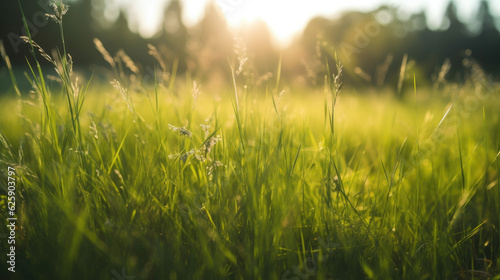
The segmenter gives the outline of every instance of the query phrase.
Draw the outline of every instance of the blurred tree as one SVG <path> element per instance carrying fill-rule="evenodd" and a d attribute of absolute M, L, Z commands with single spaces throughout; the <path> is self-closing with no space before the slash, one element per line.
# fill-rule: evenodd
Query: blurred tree
<path fill-rule="evenodd" d="M 248 53 L 247 53 L 249 60 L 247 62 L 253 66 L 256 76 L 264 74 L 268 72 L 274 72 L 277 68 L 279 56 L 272 42 L 272 35 L 267 25 L 262 21 L 259 20 L 245 27 L 239 32 L 239 34 L 246 45 Z"/>
<path fill-rule="evenodd" d="M 495 24 L 495 20 L 490 9 L 489 2 L 485 0 L 481 0 L 480 7 L 478 12 L 476 16 L 476 18 L 482 20 L 482 31 L 486 31 L 494 29 L 496 29 Z"/>
<path fill-rule="evenodd" d="M 186 51 L 188 36 L 188 31 L 183 22 L 182 17 L 182 3 L 178 0 L 171 0 L 169 4 L 166 7 L 164 13 L 164 19 L 162 32 L 160 37 L 154 41 L 158 44 L 163 47 L 166 57 L 170 60 L 179 59 L 180 63 L 180 70 L 185 72 L 186 66 L 186 58 L 187 54 Z"/>
<path fill-rule="evenodd" d="M 320 18 L 312 19 L 306 28 L 302 37 L 302 44 L 311 57 L 318 53 L 317 46 L 318 37 L 327 42 L 345 65 L 346 81 L 355 80 L 355 84 L 374 83 L 378 80 L 380 85 L 397 85 L 402 60 L 406 53 L 409 57 L 409 61 L 416 61 L 422 81 L 431 80 L 431 76 L 440 70 L 445 60 L 449 59 L 452 66 L 447 77 L 456 80 L 463 80 L 465 76 L 462 61 L 465 56 L 466 50 L 471 50 L 473 58 L 489 73 L 500 74 L 500 39 L 499 32 L 495 26 L 495 19 L 490 10 L 488 1 L 482 0 L 479 10 L 475 18 L 481 21 L 483 27 L 478 34 L 472 34 L 466 30 L 467 24 L 459 20 L 455 1 L 450 1 L 444 14 L 444 26 L 438 30 L 432 30 L 425 26 L 426 18 L 424 13 L 413 14 L 409 19 L 403 20 L 398 17 L 398 12 L 389 7 L 382 7 L 374 11 L 365 13 L 354 11 L 346 13 L 335 20 Z M 319 79 L 325 74 L 319 71 Z M 389 63 L 391 56 L 393 63 Z M 385 77 L 377 80 L 376 77 Z M 385 79 L 385 83 L 379 82 Z"/>
<path fill-rule="evenodd" d="M 231 33 L 229 32 L 228 27 L 223 15 L 217 7 L 215 3 L 211 2 L 206 6 L 204 16 L 200 21 L 191 31 L 189 46 L 190 60 L 190 70 L 197 73 L 203 79 L 207 79 L 211 76 L 224 76 L 228 69 L 227 58 L 233 53 L 234 39 Z"/>

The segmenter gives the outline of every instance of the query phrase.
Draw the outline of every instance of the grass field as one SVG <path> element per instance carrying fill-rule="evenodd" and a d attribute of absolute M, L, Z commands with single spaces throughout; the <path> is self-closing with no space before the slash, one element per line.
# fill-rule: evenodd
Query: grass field
<path fill-rule="evenodd" d="M 239 79 L 216 91 L 201 89 L 188 78 L 179 78 L 175 85 L 161 86 L 157 83 L 141 93 L 134 92 L 125 78 L 111 85 L 94 83 L 75 85 L 68 56 L 62 53 L 54 63 L 59 70 L 61 84 L 47 81 L 42 69 L 33 63 L 28 75 L 34 83 L 34 92 L 6 92 L 0 103 L 2 189 L 1 220 L 7 220 L 7 168 L 15 168 L 16 188 L 16 274 L 11 274 L 5 267 L 9 246 L 4 238 L 0 243 L 2 279 L 374 279 L 500 279 L 500 181 L 499 90 L 478 74 L 462 86 L 448 84 L 437 89 L 420 89 L 417 81 L 405 81 L 414 89 L 399 97 L 389 90 L 357 94 L 347 86 L 342 90 L 335 74 L 328 74 L 324 88 L 282 90 L 278 69 L 266 88 L 244 87 Z"/>

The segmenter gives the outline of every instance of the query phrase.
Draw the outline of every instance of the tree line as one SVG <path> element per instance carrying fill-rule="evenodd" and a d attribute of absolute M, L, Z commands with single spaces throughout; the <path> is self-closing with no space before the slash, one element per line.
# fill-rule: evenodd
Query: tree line
<path fill-rule="evenodd" d="M 182 19 L 182 1 L 170 0 L 164 11 L 165 24 L 156 36 L 147 40 L 128 29 L 128 20 L 124 12 L 120 11 L 117 19 L 113 23 L 103 20 L 106 0 L 77 0 L 69 2 L 70 10 L 64 20 L 67 47 L 77 65 L 88 67 L 103 66 L 105 62 L 94 46 L 93 39 L 98 37 L 111 54 L 123 49 L 144 71 L 152 71 L 154 60 L 148 53 L 148 44 L 156 46 L 165 62 L 167 71 L 172 71 L 174 66 L 179 74 L 189 73 L 208 80 L 213 80 L 214 76 L 223 77 L 228 74 L 228 57 L 235 67 L 244 65 L 241 70 L 246 77 L 258 82 L 277 69 L 278 62 L 282 61 L 283 76 L 299 83 L 316 85 L 321 80 L 325 70 L 318 67 L 327 59 L 334 65 L 335 58 L 346 66 L 345 78 L 361 85 L 373 85 L 382 86 L 388 83 L 396 84 L 402 67 L 413 70 L 420 79 L 431 82 L 439 79 L 439 75 L 446 69 L 446 79 L 467 80 L 467 71 L 463 70 L 469 60 L 477 63 L 493 80 L 500 72 L 500 34 L 497 27 L 499 20 L 492 15 L 488 1 L 482 0 L 473 23 L 464 23 L 458 18 L 456 4 L 451 0 L 444 16 L 442 29 L 432 30 L 426 25 L 426 16 L 423 12 L 401 19 L 396 8 L 384 6 L 370 12 L 353 11 L 344 13 L 337 18 L 318 17 L 311 19 L 300 37 L 285 49 L 278 49 L 273 42 L 271 33 L 263 22 L 256 22 L 237 31 L 230 31 L 220 11 L 213 2 L 206 7 L 204 16 L 197 25 L 187 28 Z M 44 14 L 52 12 L 48 0 L 38 0 L 22 3 L 31 34 L 36 42 L 48 50 L 60 48 L 59 30 Z M 2 38 L 13 63 L 24 63 L 29 48 L 19 37 L 24 33 L 18 1 L 10 0 L 3 4 L 5 8 L 0 23 Z"/>

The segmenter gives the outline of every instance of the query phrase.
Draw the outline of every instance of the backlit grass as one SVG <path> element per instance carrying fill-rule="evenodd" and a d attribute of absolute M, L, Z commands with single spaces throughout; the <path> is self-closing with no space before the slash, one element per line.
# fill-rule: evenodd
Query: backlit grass
<path fill-rule="evenodd" d="M 352 92 L 348 87 L 342 91 L 339 81 L 334 74 L 327 75 L 325 88 L 287 89 L 282 95 L 278 69 L 266 87 L 246 87 L 236 74 L 227 87 L 216 90 L 200 88 L 187 77 L 163 86 L 158 82 L 138 94 L 123 77 L 112 84 L 76 84 L 67 54 L 61 54 L 55 63 L 62 81 L 60 85 L 48 84 L 42 68 L 35 62 L 28 74 L 34 85 L 34 94 L 8 92 L 0 104 L 1 168 L 15 167 L 19 180 L 17 190 L 17 279 L 113 279 L 124 273 L 138 279 L 499 279 L 500 264 L 499 113 L 498 89 L 480 80 L 471 80 L 460 88 L 419 89 L 396 99 L 390 91 L 381 90 L 376 96 Z M 7 179 L 3 176 L 1 220 L 7 219 L 5 188 Z M 1 252 L 7 252 L 7 243 L 1 241 Z M 1 276 L 13 277 L 2 268 Z M 0 259 L 5 266 L 6 255 L 2 254 Z"/>

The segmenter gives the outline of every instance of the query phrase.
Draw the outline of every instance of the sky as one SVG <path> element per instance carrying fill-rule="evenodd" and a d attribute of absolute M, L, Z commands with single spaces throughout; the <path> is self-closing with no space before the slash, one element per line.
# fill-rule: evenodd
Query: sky
<path fill-rule="evenodd" d="M 309 21 L 316 16 L 335 17 L 347 10 L 370 11 L 383 4 L 399 8 L 402 16 L 422 11 L 426 12 L 428 19 L 427 25 L 433 29 L 438 29 L 442 24 L 442 17 L 448 4 L 449 0 L 352 0 L 346 1 L 324 0 L 181 0 L 183 7 L 183 20 L 188 27 L 197 23 L 203 15 L 207 2 L 213 1 L 219 6 L 226 17 L 228 24 L 232 27 L 237 27 L 258 20 L 264 21 L 269 26 L 277 44 L 285 46 L 291 42 L 295 36 L 301 32 Z M 152 37 L 160 30 L 163 12 L 168 0 L 110 0 L 105 12 L 106 16 L 111 19 L 118 16 L 118 10 L 122 9 L 129 15 L 130 28 L 145 37 Z M 480 0 L 454 0 L 457 4 L 460 19 L 464 21 L 471 20 L 479 5 Z M 500 0 L 490 0 L 490 6 L 494 14 L 500 17 Z"/>

